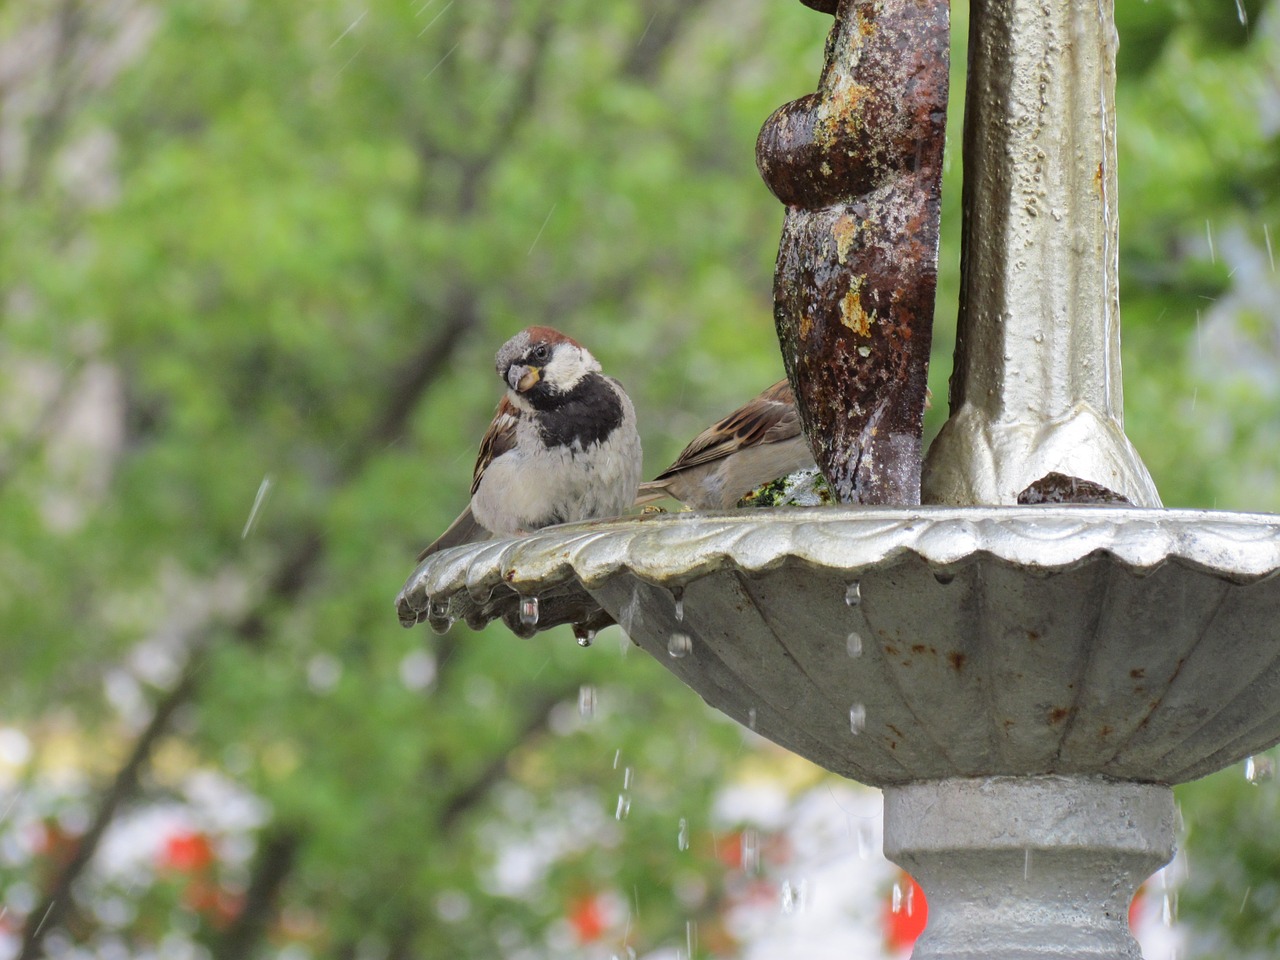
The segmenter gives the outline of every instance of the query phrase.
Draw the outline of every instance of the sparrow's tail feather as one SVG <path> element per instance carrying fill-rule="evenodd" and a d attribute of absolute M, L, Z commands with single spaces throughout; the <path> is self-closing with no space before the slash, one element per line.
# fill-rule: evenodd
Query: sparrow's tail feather
<path fill-rule="evenodd" d="M 422 551 L 416 559 L 419 563 L 440 550 L 463 544 L 490 538 L 490 532 L 477 522 L 469 505 L 440 537 Z"/>
<path fill-rule="evenodd" d="M 640 484 L 633 506 L 640 507 L 665 499 L 673 498 L 667 487 L 667 480 L 655 480 Z"/>

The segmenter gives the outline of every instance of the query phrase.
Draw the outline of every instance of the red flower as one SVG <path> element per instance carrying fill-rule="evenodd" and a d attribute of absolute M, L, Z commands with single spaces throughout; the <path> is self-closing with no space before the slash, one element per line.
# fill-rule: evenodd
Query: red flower
<path fill-rule="evenodd" d="M 568 919 L 580 943 L 586 944 L 598 940 L 608 931 L 608 921 L 600 900 L 596 896 L 588 895 L 572 902 L 569 907 Z"/>
<path fill-rule="evenodd" d="M 158 859 L 162 867 L 185 873 L 194 873 L 204 870 L 212 864 L 215 858 L 212 844 L 208 836 L 199 832 L 179 832 L 168 837 Z"/>
<path fill-rule="evenodd" d="M 909 874 L 901 872 L 895 887 L 896 892 L 886 904 L 884 918 L 886 942 L 893 951 L 904 951 L 910 949 L 926 926 L 928 910 L 924 892 Z"/>

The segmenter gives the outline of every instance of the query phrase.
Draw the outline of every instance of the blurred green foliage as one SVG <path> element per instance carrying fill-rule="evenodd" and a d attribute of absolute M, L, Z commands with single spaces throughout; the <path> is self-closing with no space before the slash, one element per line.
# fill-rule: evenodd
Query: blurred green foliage
<path fill-rule="evenodd" d="M 174 707 L 146 753 L 183 756 L 182 764 L 145 763 L 117 811 L 171 796 L 183 771 L 217 769 L 271 805 L 259 856 L 236 882 L 265 912 L 217 918 L 161 891 L 125 931 L 131 950 L 150 949 L 175 911 L 215 956 L 269 956 L 287 940 L 332 958 L 547 955 L 573 904 L 596 890 L 618 891 L 634 918 L 615 952 L 681 941 L 688 917 L 701 917 L 704 948 L 733 949 L 714 929 L 726 879 L 725 857 L 711 836 L 709 800 L 744 750 L 742 734 L 610 631 L 583 652 L 566 631 L 522 642 L 500 628 L 437 637 L 399 629 L 390 602 L 416 554 L 464 505 L 475 447 L 499 394 L 491 353 L 516 328 L 546 322 L 578 335 L 627 386 L 641 413 L 648 471 L 657 472 L 697 430 L 780 376 L 769 293 L 781 211 L 756 176 L 752 151 L 759 124 L 778 105 L 813 89 L 828 21 L 792 2 L 683 0 L 538 2 L 173 0 L 161 6 L 42 0 L 0 7 L 0 299 L 0 627 L 5 721 L 34 733 L 70 723 L 87 745 L 94 788 L 108 787 L 158 704 Z M 1278 25 L 1275 4 L 1187 1 L 1120 4 L 1120 109 L 1127 425 L 1169 504 L 1280 510 L 1276 280 L 1266 246 L 1277 212 Z M 1223 863 L 1221 892 L 1188 897 L 1183 915 L 1226 944 L 1274 947 L 1275 911 L 1223 918 L 1219 896 L 1273 903 L 1280 881 L 1276 857 L 1239 858 L 1254 833 L 1192 829 L 1196 868 Z M 930 433 L 944 420 L 959 264 L 960 133 L 967 10 L 958 4 Z M 516 895 L 500 881 L 503 852 L 549 834 L 560 837 L 546 871 Z M 1231 825 L 1246 792 L 1213 778 L 1189 790 L 1184 816 Z M 54 926 L 90 943 L 99 931 L 83 891 L 52 914 Z M 144 709 L 129 721 L 101 678 L 121 671 Z M 596 716 L 577 716 L 581 688 L 597 691 Z M 1234 376 L 1238 352 L 1258 365 L 1253 376 Z M 139 668 L 141 647 L 173 669 Z M 676 848 L 682 817 L 695 841 Z M 1239 351 L 1214 354 L 1206 335 Z"/>

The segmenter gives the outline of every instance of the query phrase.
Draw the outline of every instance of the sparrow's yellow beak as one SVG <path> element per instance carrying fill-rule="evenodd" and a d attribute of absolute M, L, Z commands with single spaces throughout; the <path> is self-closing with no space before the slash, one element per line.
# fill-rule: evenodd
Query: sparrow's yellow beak
<path fill-rule="evenodd" d="M 526 392 L 538 383 L 541 378 L 541 368 L 514 365 L 508 369 L 507 382 L 512 389 L 520 393 Z"/>

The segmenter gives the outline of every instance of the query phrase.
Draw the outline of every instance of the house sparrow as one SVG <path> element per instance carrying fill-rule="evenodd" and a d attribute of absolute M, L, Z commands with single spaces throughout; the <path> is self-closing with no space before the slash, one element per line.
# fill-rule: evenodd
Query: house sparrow
<path fill-rule="evenodd" d="M 814 457 L 802 432 L 793 393 L 788 381 L 784 379 L 770 387 L 752 400 L 696 436 L 671 465 L 653 480 L 640 486 L 637 506 L 670 496 L 695 509 L 726 509 L 734 507 L 742 497 L 764 484 L 797 471 L 815 466 Z"/>
<path fill-rule="evenodd" d="M 441 549 L 494 536 L 517 536 L 553 524 L 615 516 L 624 512 L 634 501 L 642 472 L 642 455 L 633 406 L 619 382 L 602 374 L 599 362 L 576 341 L 549 327 L 533 326 L 510 338 L 496 354 L 496 370 L 508 388 L 480 445 L 472 480 L 470 505 L 441 536 L 418 556 L 419 562 Z"/>

